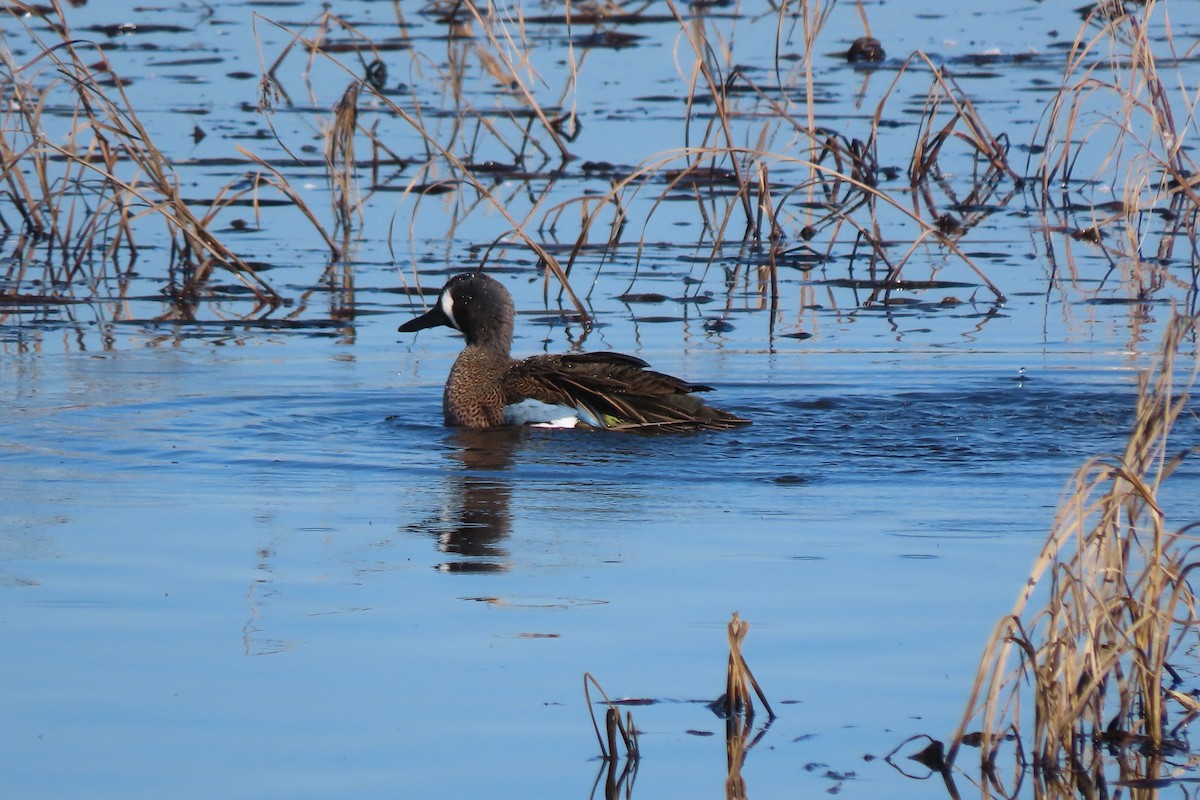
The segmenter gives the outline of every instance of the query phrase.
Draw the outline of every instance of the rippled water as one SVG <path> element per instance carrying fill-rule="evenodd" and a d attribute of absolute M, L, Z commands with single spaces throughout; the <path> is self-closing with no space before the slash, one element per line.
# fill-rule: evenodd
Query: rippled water
<path fill-rule="evenodd" d="M 1132 387 L 1109 373 L 1039 372 L 1022 385 L 1006 373 L 922 368 L 873 387 L 852 364 L 872 357 L 816 358 L 813 382 L 758 379 L 721 383 L 720 398 L 756 422 L 734 433 L 652 438 L 553 431 L 454 433 L 440 427 L 438 379 L 448 353 L 416 384 L 383 377 L 412 357 L 401 347 L 358 360 L 310 343 L 228 349 L 134 350 L 101 358 L 78 354 L 21 358 L 19 389 L 6 391 L 10 423 L 5 445 L 2 591 L 7 658 L 6 747 L 22 755 L 4 768 L 5 780 L 32 795 L 133 793 L 317 795 L 422 791 L 452 794 L 587 793 L 597 765 L 580 680 L 590 670 L 611 693 L 660 700 L 634 710 L 645 752 L 636 792 L 710 792 L 724 780 L 723 724 L 702 705 L 723 689 L 724 623 L 735 609 L 754 624 L 746 652 L 780 716 L 746 763 L 750 790 L 843 785 L 826 771 L 858 774 L 843 790 L 921 792 L 876 760 L 912 732 L 944 733 L 954 723 L 984 637 L 1014 596 L 1044 536 L 1062 483 L 1083 457 L 1122 444 Z M 1182 509 L 1194 507 L 1194 474 L 1186 474 Z M 742 356 L 770 376 L 769 356 Z"/>
<path fill-rule="evenodd" d="M 741 257 L 731 249 L 698 252 L 693 211 L 663 212 L 642 261 L 586 256 L 575 274 L 598 324 L 586 335 L 528 261 L 510 252 L 496 266 L 519 306 L 517 350 L 618 349 L 716 389 L 712 401 L 755 422 L 737 431 L 662 437 L 540 430 L 456 432 L 441 427 L 441 385 L 461 341 L 442 329 L 404 336 L 394 332 L 423 302 L 394 290 L 415 277 L 429 290 L 492 239 L 495 219 L 482 213 L 443 237 L 456 208 L 426 197 L 414 236 L 394 256 L 383 232 L 411 209 L 382 190 L 372 198 L 353 266 L 353 317 L 340 318 L 337 293 L 319 289 L 325 256 L 275 210 L 262 228 L 231 236 L 274 268 L 265 273 L 295 304 L 275 314 L 251 315 L 237 296 L 202 305 L 198 323 L 154 322 L 164 306 L 152 277 L 166 250 L 152 245 L 139 258 L 132 296 L 44 308 L 13 307 L 0 322 L 0 401 L 6 410 L 0 458 L 0 684 L 0 794 L 25 797 L 194 796 L 589 796 L 601 765 L 581 689 L 587 671 L 612 695 L 657 701 L 632 707 L 644 750 L 633 797 L 719 796 L 726 778 L 725 724 L 704 706 L 724 690 L 727 621 L 735 610 L 752 623 L 745 654 L 779 716 L 750 750 L 743 772 L 750 796 L 833 790 L 857 796 L 928 796 L 942 787 L 903 777 L 881 758 L 913 733 L 944 737 L 958 721 L 983 643 L 1024 584 L 1069 476 L 1090 456 L 1124 448 L 1139 367 L 1151 366 L 1171 301 L 1192 302 L 1186 259 L 1170 266 L 1182 282 L 1139 304 L 1096 301 L 1123 292 L 1102 252 L 1074 250 L 1066 279 L 1019 206 L 994 215 L 971 243 L 1009 299 L 995 304 L 968 272 L 933 255 L 920 266 L 942 281 L 904 305 L 867 307 L 846 254 L 813 271 L 784 270 L 775 311 L 746 279 L 726 297 L 718 273 Z M 250 9 L 292 22 L 317 12 L 314 4 L 216 4 L 142 12 L 182 29 L 106 38 L 113 12 L 94 4 L 70 11 L 75 27 L 109 46 L 177 158 L 216 158 L 254 133 L 252 113 Z M 633 48 L 592 50 L 582 75 L 596 80 L 579 157 L 633 163 L 679 141 L 680 107 L 641 98 L 675 84 L 670 19 L 637 27 L 649 39 Z M 947 54 L 1026 52 L 1078 24 L 1068 9 L 1016 5 L 960 16 L 889 17 L 892 4 L 870 8 L 890 54 L 933 45 Z M 1030 125 L 1030 87 L 1054 78 L 1058 63 L 1048 55 L 961 77 L 1003 130 Z M 830 117 L 861 118 L 849 87 L 865 76 L 824 55 Z M 1172 521 L 1198 518 L 1196 469 L 1186 465 L 1162 494 Z M 727 16 L 756 57 L 774 24 L 742 9 Z M 364 1 L 342 10 L 382 37 L 393 7 Z M 341 92 L 280 114 L 289 130 L 307 130 Z M 856 13 L 838 7 L 828 50 L 854 36 Z M 666 134 L 662 146 L 622 134 L 631 116 Z M 183 168 L 202 192 L 223 177 L 211 162 Z M 423 16 L 412 21 L 415 36 L 445 46 L 443 30 Z M 1186 417 L 1177 433 L 1181 447 L 1196 441 L 1196 419 Z M 582 192 L 593 178 L 573 171 L 562 191 Z M 537 37 L 561 47 L 562 29 L 537 28 Z M 185 146 L 196 122 L 210 135 Z M 500 184 L 516 201 L 526 186 Z"/>

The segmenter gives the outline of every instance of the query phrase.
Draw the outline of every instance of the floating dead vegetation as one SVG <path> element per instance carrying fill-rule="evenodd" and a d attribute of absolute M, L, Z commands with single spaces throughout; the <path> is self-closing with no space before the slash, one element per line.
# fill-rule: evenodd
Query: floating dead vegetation
<path fill-rule="evenodd" d="M 854 40 L 846 52 L 845 57 L 848 62 L 855 63 L 861 62 L 874 63 L 882 62 L 886 58 L 886 54 L 880 41 L 872 37 L 866 36 Z"/>
<path fill-rule="evenodd" d="M 620 302 L 628 304 L 658 304 L 668 302 L 671 298 L 665 295 L 657 293 L 635 293 L 629 292 L 616 297 Z"/>

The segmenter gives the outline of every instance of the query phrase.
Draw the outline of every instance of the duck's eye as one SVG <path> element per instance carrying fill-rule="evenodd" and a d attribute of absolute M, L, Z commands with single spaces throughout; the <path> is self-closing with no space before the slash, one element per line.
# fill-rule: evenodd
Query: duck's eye
<path fill-rule="evenodd" d="M 453 298 L 449 290 L 442 293 L 439 303 L 443 313 L 454 328 L 461 331 L 461 329 L 454 315 Z"/>

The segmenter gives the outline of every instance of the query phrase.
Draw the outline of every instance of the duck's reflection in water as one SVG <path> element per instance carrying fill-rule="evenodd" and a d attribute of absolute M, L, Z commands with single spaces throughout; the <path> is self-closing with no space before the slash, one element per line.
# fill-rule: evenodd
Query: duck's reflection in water
<path fill-rule="evenodd" d="M 511 465 L 514 452 L 522 434 L 520 429 L 498 428 L 481 430 L 464 429 L 452 431 L 446 440 L 450 447 L 446 457 L 457 464 L 447 464 L 445 503 L 435 530 L 440 551 L 459 558 L 440 564 L 438 568 L 446 572 L 490 572 L 507 570 L 509 566 L 508 551 L 504 544 L 511 531 L 512 519 L 510 507 L 512 483 L 506 473 Z"/>

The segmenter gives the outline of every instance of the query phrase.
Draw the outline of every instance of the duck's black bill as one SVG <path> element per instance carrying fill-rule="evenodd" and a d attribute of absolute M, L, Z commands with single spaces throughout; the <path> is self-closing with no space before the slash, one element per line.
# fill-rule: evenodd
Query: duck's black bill
<path fill-rule="evenodd" d="M 439 303 L 422 315 L 401 325 L 398 329 L 399 332 L 412 332 L 438 326 L 444 326 L 453 327 L 450 321 L 442 310 Z"/>

